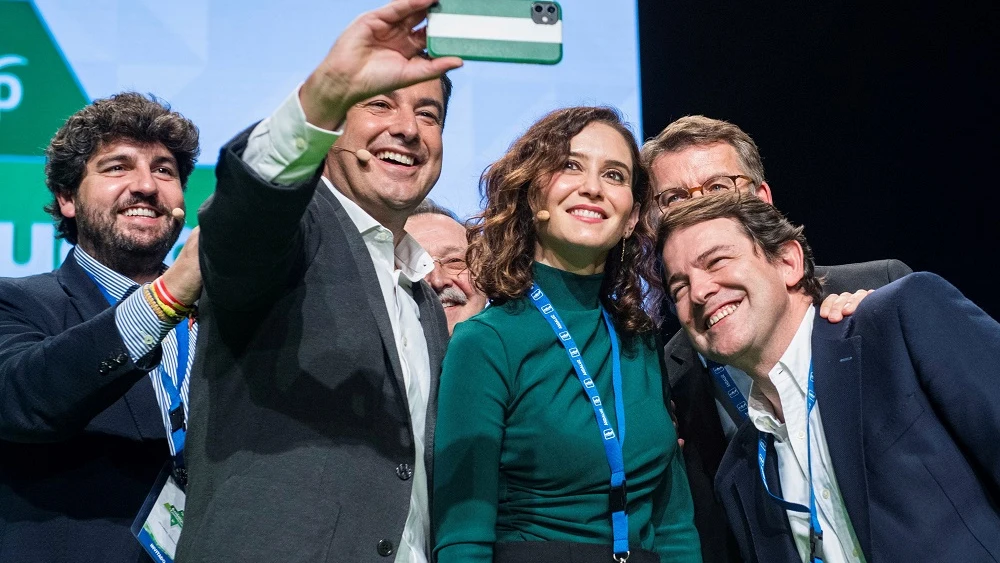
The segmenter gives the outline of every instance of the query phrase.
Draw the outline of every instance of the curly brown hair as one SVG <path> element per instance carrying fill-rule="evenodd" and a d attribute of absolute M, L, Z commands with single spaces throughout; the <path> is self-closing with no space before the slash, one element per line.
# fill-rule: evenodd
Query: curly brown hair
<path fill-rule="evenodd" d="M 612 318 L 619 332 L 628 337 L 655 329 L 654 321 L 645 307 L 645 303 L 658 303 L 662 291 L 656 263 L 653 228 L 647 212 L 652 203 L 652 193 L 647 174 L 640 164 L 640 154 L 634 136 L 616 109 L 608 107 L 571 107 L 551 112 L 533 125 L 513 143 L 505 154 L 485 170 L 480 180 L 484 210 L 473 218 L 468 229 L 469 248 L 467 258 L 475 285 L 497 305 L 522 297 L 531 286 L 537 233 L 532 204 L 558 171 L 564 167 L 569 156 L 571 140 L 592 122 L 604 123 L 619 132 L 629 147 L 632 157 L 632 195 L 639 208 L 639 220 L 632 235 L 625 240 L 624 261 L 620 252 L 609 252 L 604 268 L 605 276 L 601 291 L 601 302 Z"/>
<path fill-rule="evenodd" d="M 46 184 L 54 199 L 43 209 L 56 221 L 57 236 L 73 244 L 77 244 L 77 230 L 76 219 L 63 216 L 57 200 L 58 195 L 73 196 L 78 190 L 90 158 L 106 145 L 122 140 L 145 144 L 161 143 L 169 150 L 177 161 L 179 178 L 184 188 L 194 168 L 199 151 L 199 131 L 192 122 L 180 114 L 171 110 L 168 104 L 151 95 L 147 97 L 135 92 L 123 92 L 107 98 L 97 100 L 72 115 L 56 133 L 46 150 Z"/>

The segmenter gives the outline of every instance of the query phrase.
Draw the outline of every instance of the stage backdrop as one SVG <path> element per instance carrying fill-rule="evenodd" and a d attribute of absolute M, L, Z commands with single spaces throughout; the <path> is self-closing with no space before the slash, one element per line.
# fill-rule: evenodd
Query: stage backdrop
<path fill-rule="evenodd" d="M 383 3 L 369 0 L 176 0 L 171 2 L 148 0 L 0 0 L 0 276 L 22 276 L 49 271 L 60 264 L 70 246 L 54 239 L 52 221 L 41 209 L 51 199 L 44 185 L 44 147 L 66 117 L 94 99 L 128 89 L 157 95 L 196 123 L 201 131 L 202 156 L 187 189 L 188 227 L 168 261 L 172 260 L 196 219 L 194 211 L 214 188 L 213 168 L 221 146 L 233 135 L 268 114 L 302 81 L 326 53 L 341 30 L 358 14 Z M 563 1 L 564 56 L 560 65 L 543 66 L 469 62 L 451 75 L 455 85 L 444 134 L 445 156 L 441 178 L 430 196 L 465 217 L 479 208 L 478 179 L 484 167 L 499 156 L 530 123 L 553 108 L 582 104 L 605 104 L 619 107 L 641 140 L 636 2 L 567 1 Z"/>

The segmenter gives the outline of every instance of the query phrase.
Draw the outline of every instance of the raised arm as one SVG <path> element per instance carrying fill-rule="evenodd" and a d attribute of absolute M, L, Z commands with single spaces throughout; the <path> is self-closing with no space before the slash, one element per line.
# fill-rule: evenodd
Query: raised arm
<path fill-rule="evenodd" d="M 199 213 L 202 230 L 202 260 L 208 293 L 214 302 L 234 309 L 250 309 L 296 272 L 296 267 L 311 250 L 303 246 L 310 223 L 306 210 L 317 184 L 320 168 L 337 135 L 335 131 L 351 106 L 372 96 L 434 78 L 461 64 L 460 58 L 424 59 L 421 54 L 425 45 L 424 30 L 414 31 L 413 27 L 421 22 L 433 0 L 398 0 L 360 16 L 342 33 L 324 59 L 303 84 L 271 117 L 233 139 L 222 151 L 217 170 L 217 191 Z"/>

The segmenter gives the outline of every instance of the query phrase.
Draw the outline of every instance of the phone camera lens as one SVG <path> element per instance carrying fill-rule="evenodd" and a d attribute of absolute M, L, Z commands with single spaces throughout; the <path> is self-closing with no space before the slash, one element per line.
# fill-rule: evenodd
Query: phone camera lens
<path fill-rule="evenodd" d="M 547 9 L 547 10 L 549 14 L 553 14 L 556 12 L 556 8 L 555 7 L 550 5 Z"/>
<path fill-rule="evenodd" d="M 537 13 L 541 13 L 543 10 L 542 6 L 538 5 L 535 5 L 534 7 L 534 11 Z"/>

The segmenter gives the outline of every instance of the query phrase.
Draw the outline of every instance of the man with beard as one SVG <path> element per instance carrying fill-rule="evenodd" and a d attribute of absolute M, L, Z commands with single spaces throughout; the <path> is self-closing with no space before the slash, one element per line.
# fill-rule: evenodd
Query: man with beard
<path fill-rule="evenodd" d="M 46 208 L 57 223 L 58 235 L 76 246 L 55 272 L 0 282 L 0 562 L 129 562 L 150 560 L 128 528 L 138 519 L 145 499 L 160 490 L 158 475 L 182 488 L 187 378 L 197 332 L 192 313 L 201 289 L 196 229 L 171 268 L 162 263 L 183 229 L 184 189 L 198 153 L 198 131 L 190 121 L 155 100 L 131 92 L 96 101 L 68 118 L 46 149 L 46 183 L 54 199 Z"/>
<path fill-rule="evenodd" d="M 448 324 L 449 334 L 453 333 L 455 325 L 483 310 L 486 305 L 486 298 L 474 285 L 465 259 L 468 243 L 465 228 L 451 211 L 426 198 L 413 212 L 406 222 L 405 229 L 430 256 L 436 265 L 426 279 L 437 294 L 444 309 Z"/>

